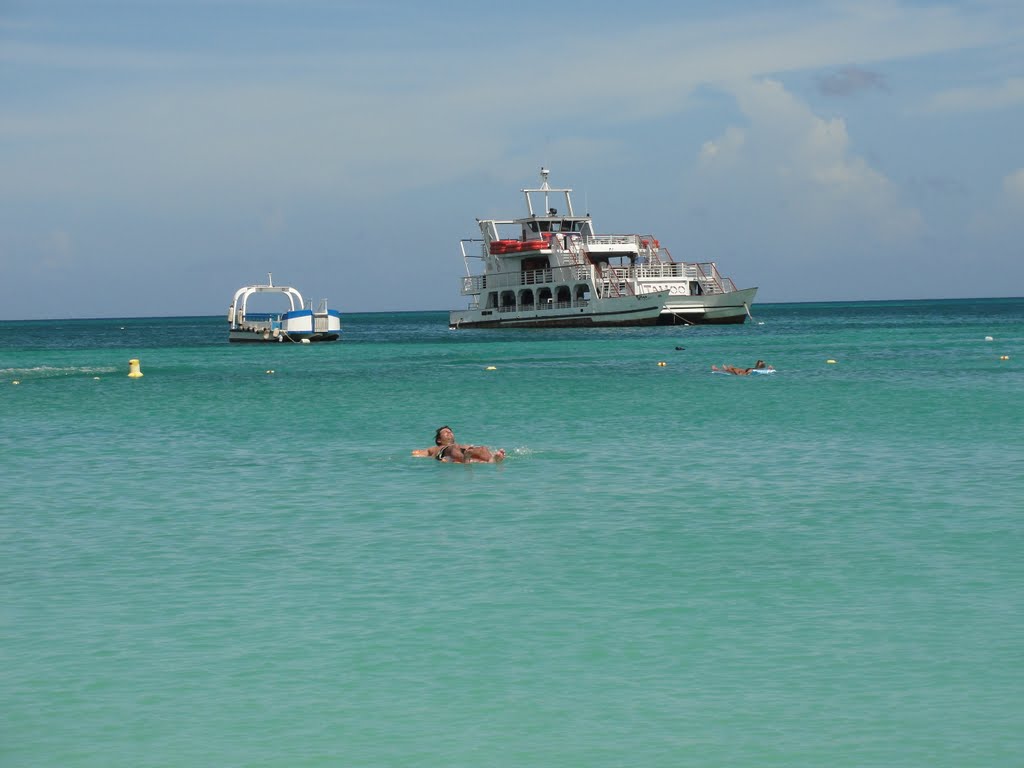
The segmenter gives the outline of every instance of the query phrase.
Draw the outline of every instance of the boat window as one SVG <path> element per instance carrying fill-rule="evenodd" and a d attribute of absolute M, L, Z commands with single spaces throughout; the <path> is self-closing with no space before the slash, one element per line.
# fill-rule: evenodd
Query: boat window
<path fill-rule="evenodd" d="M 564 220 L 561 224 L 561 231 L 565 232 L 569 232 L 574 231 L 574 222 L 569 220 Z"/>
<path fill-rule="evenodd" d="M 538 230 L 538 223 L 534 221 L 532 221 L 527 223 L 529 228 L 532 232 L 537 232 Z"/>

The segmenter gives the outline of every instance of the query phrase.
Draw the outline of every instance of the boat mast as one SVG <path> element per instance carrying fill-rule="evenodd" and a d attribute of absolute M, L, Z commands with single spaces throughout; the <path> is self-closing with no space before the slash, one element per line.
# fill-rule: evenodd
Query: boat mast
<path fill-rule="evenodd" d="M 548 179 L 550 171 L 542 166 L 540 172 L 542 183 L 541 188 L 544 193 L 544 215 L 549 215 L 550 210 L 549 199 L 549 191 L 550 189 Z"/>
<path fill-rule="evenodd" d="M 532 204 L 531 193 L 543 193 L 544 199 L 544 208 L 541 216 L 553 216 L 552 209 L 550 205 L 550 193 L 555 192 L 563 193 L 565 200 L 565 206 L 568 217 L 574 217 L 575 215 L 571 199 L 572 188 L 554 188 L 550 187 L 548 179 L 550 174 L 550 170 L 542 166 L 540 170 L 541 182 L 540 188 L 534 189 L 526 189 L 522 190 L 525 194 L 528 216 L 532 217 L 536 215 Z"/>

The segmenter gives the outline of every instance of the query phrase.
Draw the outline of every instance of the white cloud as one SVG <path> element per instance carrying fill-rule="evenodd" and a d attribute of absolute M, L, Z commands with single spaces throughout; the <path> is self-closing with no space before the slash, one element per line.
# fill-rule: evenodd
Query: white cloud
<path fill-rule="evenodd" d="M 724 134 L 719 139 L 706 141 L 702 146 L 699 156 L 699 163 L 703 166 L 709 166 L 714 164 L 720 167 L 724 164 L 734 165 L 738 160 L 746 140 L 745 132 L 736 126 L 728 126 Z"/>
<path fill-rule="evenodd" d="M 44 237 L 39 249 L 42 266 L 49 270 L 63 269 L 69 266 L 73 259 L 75 249 L 70 235 L 65 231 L 57 230 L 50 232 Z"/>
<path fill-rule="evenodd" d="M 1008 203 L 1013 207 L 1024 212 L 1024 168 L 1021 168 L 1006 176 L 1003 181 L 1003 190 Z"/>
<path fill-rule="evenodd" d="M 1019 168 L 1006 175 L 1002 180 L 1001 188 L 994 193 L 989 207 L 975 213 L 969 223 L 971 233 L 982 238 L 997 238 L 1001 236 L 1009 235 L 1015 252 L 1019 253 L 1020 238 L 1024 231 L 1024 168 Z"/>
<path fill-rule="evenodd" d="M 694 87 L 774 73 L 870 62 L 992 44 L 1014 34 L 1014 26 L 993 15 L 960 13 L 947 7 L 920 7 L 881 0 L 808 8 L 780 8 L 765 16 L 757 13 L 636 27 L 613 32 L 618 50 L 645 51 L 642 56 L 611 56 L 590 37 L 550 51 L 546 38 L 488 38 L 488 51 L 388 51 L 386 44 L 372 51 L 300 50 L 222 55 L 211 49 L 183 47 L 152 51 L 136 48 L 9 43 L 0 54 L 13 67 L 84 74 L 80 85 L 41 106 L 8 108 L 0 123 L 0 139 L 14 139 L 0 184 L 0 197 L 16 199 L 98 194 L 114 201 L 151 199 L 206 204 L 270 185 L 318 196 L 365 196 L 434 183 L 486 168 L 489 173 L 534 150 L 540 134 L 594 149 L 595 159 L 610 141 L 594 137 L 594 129 L 679 112 Z M 537 91 L 537 110 L 509 108 L 507 92 L 522 85 L 520 62 L 542 47 L 546 69 L 573 87 Z M 739 154 L 743 138 L 741 132 L 707 146 L 707 152 Z M 820 168 L 821 182 L 839 180 L 856 169 L 833 165 Z M 821 132 L 846 130 L 841 126 L 822 125 Z"/>
<path fill-rule="evenodd" d="M 746 196 L 760 197 L 763 205 L 785 199 L 792 231 L 824 233 L 851 230 L 873 234 L 886 242 L 915 237 L 922 230 L 920 213 L 903 202 L 896 186 L 883 174 L 851 151 L 845 121 L 837 118 L 827 119 L 818 116 L 774 80 L 748 81 L 730 88 L 749 123 L 744 130 L 732 126 L 720 137 L 704 144 L 697 162 L 706 179 L 716 180 L 719 189 L 728 189 L 733 200 Z"/>
<path fill-rule="evenodd" d="M 926 109 L 932 112 L 970 112 L 994 110 L 1024 105 L 1024 78 L 1010 78 L 999 84 L 980 87 L 951 89 L 935 95 L 927 102 Z"/>

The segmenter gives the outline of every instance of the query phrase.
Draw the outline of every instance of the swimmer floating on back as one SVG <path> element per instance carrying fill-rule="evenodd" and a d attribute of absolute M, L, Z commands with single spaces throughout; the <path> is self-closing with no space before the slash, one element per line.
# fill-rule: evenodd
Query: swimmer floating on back
<path fill-rule="evenodd" d="M 485 446 L 460 445 L 455 442 L 453 431 L 446 425 L 437 429 L 435 436 L 435 445 L 425 449 L 416 449 L 412 451 L 412 456 L 421 457 L 430 457 L 442 462 L 459 463 L 497 463 L 503 461 L 506 452 L 502 449 L 494 451 Z"/>
<path fill-rule="evenodd" d="M 769 370 L 774 371 L 773 366 L 768 365 L 762 360 L 757 360 L 755 364 L 752 368 L 740 368 L 731 365 L 723 364 L 721 368 L 714 365 L 711 366 L 712 371 L 737 375 L 748 375 L 755 370 Z"/>

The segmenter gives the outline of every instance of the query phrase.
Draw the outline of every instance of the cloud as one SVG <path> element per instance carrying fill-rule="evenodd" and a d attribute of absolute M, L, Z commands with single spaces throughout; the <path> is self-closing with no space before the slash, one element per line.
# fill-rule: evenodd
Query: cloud
<path fill-rule="evenodd" d="M 861 69 L 850 65 L 828 75 L 818 77 L 818 89 L 820 93 L 829 96 L 846 96 L 861 91 L 874 89 L 887 91 L 888 89 L 884 76 L 880 74 Z"/>
<path fill-rule="evenodd" d="M 987 111 L 1024 105 L 1024 78 L 1010 78 L 997 85 L 971 88 L 960 88 L 947 90 L 931 97 L 926 104 L 926 110 L 932 112 L 968 112 Z"/>
<path fill-rule="evenodd" d="M 1009 235 L 1015 257 L 1019 259 L 1019 247 L 1020 239 L 1024 234 L 1024 178 L 1024 168 L 1019 168 L 1004 176 L 1000 187 L 992 196 L 989 207 L 974 214 L 969 224 L 971 233 L 984 239 L 995 238 Z"/>
<path fill-rule="evenodd" d="M 12 68 L 52 74 L 75 72 L 74 86 L 48 99 L 9 106 L 0 120 L 0 140 L 7 142 L 0 198 L 47 200 L 88 195 L 115 202 L 152 200 L 155 205 L 203 206 L 273 185 L 307 196 L 364 197 L 441 182 L 486 168 L 499 173 L 551 136 L 592 151 L 594 159 L 612 142 L 594 136 L 596 130 L 680 112 L 696 87 L 776 73 L 832 67 L 852 60 L 868 62 L 991 44 L 1013 33 L 1013 25 L 944 8 L 925 8 L 870 1 L 729 17 L 679 20 L 614 32 L 619 50 L 645 50 L 644 57 L 607 56 L 607 47 L 566 37 L 554 52 L 543 37 L 487 37 L 487 51 L 473 50 L 473 37 L 456 50 L 446 49 L 438 35 L 421 34 L 421 48 L 391 51 L 387 37 L 358 50 L 317 48 L 250 52 L 243 46 L 221 54 L 213 48 L 168 45 L 155 50 L 123 45 L 96 46 L 9 41 L 0 54 Z M 520 61 L 543 53 L 546 68 L 572 88 L 539 88 L 537 104 L 511 106 L 498 95 L 522 85 Z M 822 80 L 822 87 L 838 94 L 885 86 L 880 74 L 848 65 Z"/>
<path fill-rule="evenodd" d="M 43 239 L 38 250 L 41 257 L 41 265 L 48 270 L 62 270 L 71 265 L 74 255 L 74 246 L 70 234 L 64 231 L 57 230 L 48 233 Z"/>
<path fill-rule="evenodd" d="M 1009 205 L 1016 210 L 1024 212 L 1024 168 L 1020 168 L 1005 177 L 1003 181 L 1003 189 L 1004 195 Z"/>
<path fill-rule="evenodd" d="M 746 139 L 745 131 L 736 126 L 728 126 L 724 134 L 717 139 L 706 141 L 702 146 L 698 159 L 701 166 L 706 167 L 713 165 L 720 168 L 725 164 L 734 165 L 740 158 Z"/>
<path fill-rule="evenodd" d="M 916 238 L 922 229 L 921 214 L 902 200 L 899 189 L 883 174 L 851 150 L 845 122 L 840 118 L 823 119 L 774 80 L 756 80 L 734 85 L 730 88 L 748 124 L 742 128 L 731 126 L 721 136 L 705 143 L 697 157 L 702 180 L 718 193 L 751 210 L 772 210 L 770 228 L 805 237 L 831 237 L 856 233 L 858 237 L 871 236 L 890 243 Z"/>

